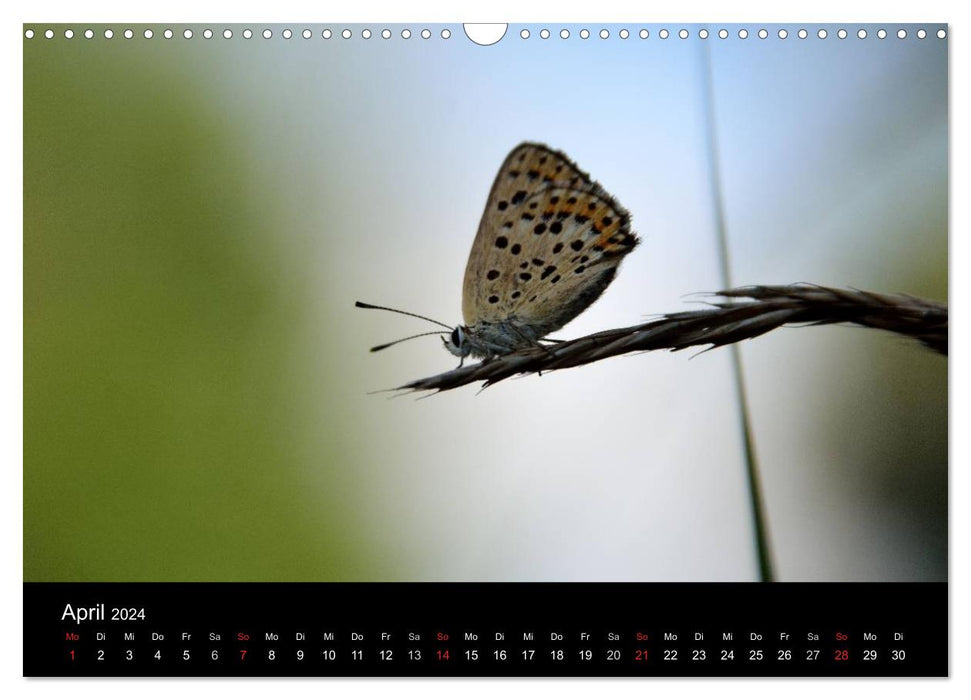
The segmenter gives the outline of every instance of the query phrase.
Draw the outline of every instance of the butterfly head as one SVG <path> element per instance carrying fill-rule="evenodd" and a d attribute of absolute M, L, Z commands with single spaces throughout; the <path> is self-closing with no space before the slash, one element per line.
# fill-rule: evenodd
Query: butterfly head
<path fill-rule="evenodd" d="M 468 328 L 460 325 L 454 328 L 450 334 L 442 338 L 444 345 L 449 352 L 457 357 L 464 358 L 472 352 L 472 345 Z"/>

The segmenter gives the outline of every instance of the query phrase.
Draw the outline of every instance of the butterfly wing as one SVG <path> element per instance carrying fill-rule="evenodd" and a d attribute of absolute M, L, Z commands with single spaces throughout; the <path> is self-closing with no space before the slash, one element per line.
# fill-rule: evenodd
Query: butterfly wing
<path fill-rule="evenodd" d="M 463 290 L 463 316 L 470 327 L 479 322 L 505 322 L 529 328 L 531 337 L 541 337 L 565 325 L 595 301 L 611 282 L 623 257 L 635 248 L 639 240 L 630 230 L 630 214 L 564 154 L 539 144 L 522 143 L 507 156 L 494 181 L 467 264 Z"/>

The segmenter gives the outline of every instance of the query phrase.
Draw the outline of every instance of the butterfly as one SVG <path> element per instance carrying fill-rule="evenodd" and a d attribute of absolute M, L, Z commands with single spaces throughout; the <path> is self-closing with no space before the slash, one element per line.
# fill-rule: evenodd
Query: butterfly
<path fill-rule="evenodd" d="M 547 335 L 559 329 L 595 302 L 612 282 L 623 258 L 639 244 L 639 239 L 630 229 L 630 215 L 609 193 L 563 153 L 538 143 L 525 142 L 515 147 L 504 160 L 493 183 L 465 269 L 462 306 L 465 324 L 454 327 L 417 314 L 357 302 L 357 307 L 382 309 L 420 318 L 450 329 L 451 333 L 433 332 L 418 335 L 441 334 L 447 351 L 460 358 L 460 368 L 466 356 L 489 359 L 525 348 L 539 346 Z M 372 348 L 373 352 L 419 336 L 413 336 Z"/>

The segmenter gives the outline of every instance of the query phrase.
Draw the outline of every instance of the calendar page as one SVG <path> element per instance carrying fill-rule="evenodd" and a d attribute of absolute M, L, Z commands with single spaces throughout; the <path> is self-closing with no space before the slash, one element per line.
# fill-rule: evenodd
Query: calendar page
<path fill-rule="evenodd" d="M 948 26 L 944 24 L 312 24 L 27 24 L 23 26 L 24 478 L 24 674 L 28 676 L 948 676 Z"/>

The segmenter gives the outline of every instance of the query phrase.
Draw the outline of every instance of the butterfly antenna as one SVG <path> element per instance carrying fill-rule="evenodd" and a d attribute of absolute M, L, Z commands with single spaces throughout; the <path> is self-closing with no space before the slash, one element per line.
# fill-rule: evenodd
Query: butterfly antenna
<path fill-rule="evenodd" d="M 443 333 L 436 331 L 428 332 L 418 334 L 403 338 L 370 348 L 370 352 L 376 352 L 387 348 L 402 342 L 419 337 L 431 335 L 440 335 Z"/>
<path fill-rule="evenodd" d="M 369 304 L 360 301 L 356 301 L 354 305 L 358 308 L 383 310 L 409 316 L 428 321 L 443 327 L 451 331 L 453 327 L 439 321 L 417 314 L 396 309 L 388 307 Z"/>

